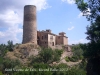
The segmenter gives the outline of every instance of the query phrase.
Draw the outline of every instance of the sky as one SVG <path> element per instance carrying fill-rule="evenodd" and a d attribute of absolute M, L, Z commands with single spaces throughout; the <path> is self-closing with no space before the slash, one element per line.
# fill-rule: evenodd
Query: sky
<path fill-rule="evenodd" d="M 86 38 L 87 35 L 85 34 L 86 30 L 86 26 L 90 24 L 87 20 L 86 17 L 82 16 L 82 12 L 80 12 L 75 3 L 74 0 L 0 0 L 0 44 L 2 43 L 6 44 L 8 40 L 12 40 L 14 44 L 15 43 L 20 43 L 22 42 L 23 34 L 23 16 L 24 6 L 27 5 L 35 5 L 37 8 L 37 30 L 42 30 L 51 29 L 53 34 L 59 34 L 59 32 L 65 32 L 67 37 L 68 37 L 68 44 L 86 43 L 89 41 Z"/>

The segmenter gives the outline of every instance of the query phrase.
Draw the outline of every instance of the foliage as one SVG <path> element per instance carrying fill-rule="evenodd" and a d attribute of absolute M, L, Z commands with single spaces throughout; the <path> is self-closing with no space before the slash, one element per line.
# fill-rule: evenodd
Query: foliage
<path fill-rule="evenodd" d="M 56 65 L 51 68 L 55 68 L 59 70 L 60 71 L 53 71 L 53 74 L 51 75 L 86 75 L 86 71 L 82 68 L 81 69 L 80 65 L 75 65 L 77 66 L 70 67 L 65 64 L 58 64 L 60 65 Z"/>
<path fill-rule="evenodd" d="M 21 64 L 20 63 L 18 60 L 12 60 L 8 58 L 7 59 L 3 59 L 3 61 L 1 65 L 0 64 L 0 69 L 5 75 L 5 73 L 8 74 L 12 75 L 13 71 L 11 72 L 12 71 L 7 71 L 4 69 L 12 69 L 16 67 L 20 67 Z"/>
<path fill-rule="evenodd" d="M 86 72 L 84 70 L 74 67 L 73 67 L 68 71 L 67 71 L 66 75 L 86 75 Z"/>
<path fill-rule="evenodd" d="M 64 64 L 61 63 L 61 64 L 51 66 L 48 64 L 50 64 L 56 61 L 56 62 L 60 60 L 61 55 L 63 52 L 63 50 L 61 50 L 57 49 L 53 50 L 50 48 L 42 48 L 40 52 L 39 51 L 39 55 L 35 56 L 31 56 L 29 59 L 29 61 L 31 61 L 30 65 L 29 63 L 28 66 L 24 67 L 23 66 L 18 60 L 12 60 L 8 58 L 5 59 L 4 56 L 5 56 L 4 54 L 8 51 L 14 51 L 9 49 L 11 49 L 12 48 L 16 46 L 11 43 L 10 42 L 8 46 L 8 44 L 6 45 L 4 44 L 0 45 L 0 49 L 1 47 L 2 49 L 1 53 L 2 52 L 4 51 L 4 53 L 1 57 L 0 55 L 0 67 L 1 75 L 3 74 L 1 73 L 5 74 L 14 75 L 86 75 L 83 73 L 85 73 L 83 69 L 78 69 L 80 68 L 84 68 L 82 67 L 73 67 L 76 68 L 74 72 L 74 69 L 68 67 L 68 65 Z M 19 68 L 25 71 L 17 71 L 18 72 L 14 71 L 5 71 L 5 68 L 10 68 L 8 69 L 13 68 L 19 69 Z M 50 71 L 38 71 L 41 69 L 42 70 L 42 69 L 46 70 L 44 69 L 53 69 Z M 35 69 L 37 70 L 35 71 L 30 71 L 29 69 Z M 72 58 L 73 58 L 74 62 L 75 61 L 74 59 L 76 59 L 77 58 L 73 56 Z M 77 52 L 73 55 L 77 55 L 78 57 L 79 53 L 78 55 Z M 54 69 L 58 69 L 58 71 L 53 71 Z M 66 60 L 67 58 L 69 59 L 71 58 L 67 57 L 66 56 Z M 76 48 L 73 48 L 73 52 L 74 50 Z M 28 69 L 27 71 L 26 72 L 25 69 Z M 77 47 L 76 49 L 78 49 Z M 82 46 L 83 48 L 83 45 Z"/>
<path fill-rule="evenodd" d="M 79 63 L 79 68 L 85 70 L 86 70 L 87 63 L 85 59 L 84 58 L 80 64 Z"/>
<path fill-rule="evenodd" d="M 81 49 L 80 44 L 75 44 L 77 45 L 72 46 L 73 56 L 81 56 L 83 54 L 83 50 Z"/>
<path fill-rule="evenodd" d="M 38 75 L 52 75 L 52 72 L 48 70 L 46 72 L 45 70 L 50 68 L 51 67 L 47 64 L 39 63 L 34 63 L 33 66 L 33 68 L 37 69 L 37 72 L 34 72 Z M 42 71 L 43 70 L 45 71 Z"/>
<path fill-rule="evenodd" d="M 84 12 L 84 14 L 88 13 L 87 9 L 88 9 L 92 10 L 90 12 L 91 14 L 90 15 L 86 15 L 87 19 L 93 23 L 95 22 L 95 20 L 100 16 L 99 12 L 100 14 L 100 1 L 98 0 L 91 0 L 93 1 L 89 0 L 86 2 L 84 1 L 86 0 L 76 0 L 76 2 L 78 9 L 82 12 Z M 81 7 L 81 5 L 82 5 L 82 6 Z"/>
<path fill-rule="evenodd" d="M 13 46 L 13 41 L 8 40 L 10 41 L 6 42 L 9 44 L 7 44 L 7 48 L 9 51 L 13 51 L 14 45 Z"/>
<path fill-rule="evenodd" d="M 87 9 L 90 9 L 90 13 L 92 13 L 90 15 L 86 15 L 87 19 L 91 22 L 91 25 L 87 26 L 87 30 L 86 35 L 87 33 L 87 39 L 91 41 L 87 44 L 85 53 L 86 57 L 88 60 L 88 64 L 91 63 L 92 64 L 91 68 L 92 67 L 93 72 L 97 73 L 99 75 L 100 73 L 99 74 L 100 67 L 99 62 L 100 62 L 99 58 L 100 60 L 100 46 L 99 48 L 100 44 L 100 0 L 89 0 L 86 2 L 83 0 L 76 0 L 76 3 L 80 11 L 81 9 L 81 12 L 86 11 L 86 10 Z M 86 9 L 82 9 L 84 8 L 81 6 L 81 8 L 79 7 L 82 3 L 85 4 L 85 3 L 88 5 L 82 5 L 86 8 Z M 87 14 L 87 12 L 84 13 Z"/>
<path fill-rule="evenodd" d="M 68 57 L 65 57 L 65 59 L 68 63 L 70 61 Z"/>
<path fill-rule="evenodd" d="M 76 56 L 71 56 L 73 57 L 69 57 L 69 60 L 73 62 L 76 62 L 80 59 Z"/>
<path fill-rule="evenodd" d="M 50 48 L 42 48 L 42 49 L 39 53 L 39 55 L 34 57 L 35 56 L 33 56 L 28 59 L 32 61 L 31 62 L 30 64 L 37 62 L 37 63 L 41 62 L 42 63 L 51 63 L 55 61 L 59 61 L 62 53 L 63 51 L 64 50 L 59 50 L 57 49 L 53 50 Z"/>
<path fill-rule="evenodd" d="M 31 56 L 29 59 L 29 61 L 31 61 L 29 65 L 32 65 L 33 63 L 37 63 L 41 62 L 42 64 L 42 59 L 38 56 Z"/>
<path fill-rule="evenodd" d="M 62 53 L 63 53 L 63 50 L 55 49 L 53 52 L 53 61 L 59 61 Z"/>
<path fill-rule="evenodd" d="M 10 41 L 7 42 L 7 46 L 6 44 L 0 44 L 0 56 L 2 57 L 9 51 L 13 51 L 14 45 L 13 46 L 13 41 L 8 40 Z"/>
<path fill-rule="evenodd" d="M 53 58 L 52 53 L 53 55 L 53 50 L 50 48 L 45 48 L 41 50 L 39 54 L 39 55 L 41 59 L 44 63 L 49 63 L 52 58 Z"/>
<path fill-rule="evenodd" d="M 1 44 L 0 47 L 0 56 L 2 57 L 6 54 L 8 50 L 7 51 L 7 46 L 5 44 Z"/>
<path fill-rule="evenodd" d="M 81 46 L 83 44 L 77 44 L 72 46 L 73 56 L 68 58 L 70 59 L 68 60 L 75 62 L 79 60 L 83 59 L 84 48 L 83 50 Z"/>
<path fill-rule="evenodd" d="M 3 59 L 3 68 L 12 68 L 20 65 L 20 61 L 18 60 L 12 60 L 8 58 L 6 59 L 7 58 Z"/>
<path fill-rule="evenodd" d="M 60 63 L 62 64 L 52 66 L 52 69 L 55 69 L 55 72 L 54 70 L 52 75 L 66 75 L 66 73 L 68 70 L 68 65 L 63 63 Z"/>

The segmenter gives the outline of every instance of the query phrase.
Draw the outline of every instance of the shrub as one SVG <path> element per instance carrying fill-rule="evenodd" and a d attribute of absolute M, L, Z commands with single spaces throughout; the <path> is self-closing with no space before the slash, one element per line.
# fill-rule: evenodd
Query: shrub
<path fill-rule="evenodd" d="M 80 60 L 84 58 L 82 55 L 79 57 Z"/>
<path fill-rule="evenodd" d="M 53 61 L 59 61 L 62 53 L 63 53 L 63 50 L 55 49 L 53 52 Z"/>
<path fill-rule="evenodd" d="M 62 56 L 61 55 L 63 52 L 63 50 L 55 49 L 55 51 L 58 55 Z"/>
<path fill-rule="evenodd" d="M 41 58 L 38 56 L 34 56 L 36 57 L 32 56 L 27 60 L 31 61 L 29 65 L 31 66 L 33 63 L 38 63 L 43 62 Z"/>
<path fill-rule="evenodd" d="M 69 60 L 73 62 L 77 62 L 79 58 L 76 56 L 71 56 L 73 57 L 69 57 Z"/>
<path fill-rule="evenodd" d="M 65 59 L 68 63 L 70 61 L 68 57 L 65 58 Z"/>
<path fill-rule="evenodd" d="M 44 63 L 48 63 L 52 60 L 53 56 L 52 56 L 53 54 L 53 50 L 50 48 L 42 48 L 42 49 L 39 54 L 39 55 L 41 59 Z"/>
<path fill-rule="evenodd" d="M 41 62 L 42 63 L 51 63 L 55 61 L 59 61 L 62 53 L 64 51 L 62 50 L 57 50 L 59 49 L 53 50 L 50 48 L 42 48 L 42 49 L 39 53 L 39 55 L 34 57 L 35 56 L 32 56 L 28 59 L 32 61 L 31 62 L 30 64 L 37 62 L 37 63 Z"/>
<path fill-rule="evenodd" d="M 83 70 L 75 67 L 72 67 L 71 69 L 67 71 L 66 75 L 86 75 L 86 71 Z"/>

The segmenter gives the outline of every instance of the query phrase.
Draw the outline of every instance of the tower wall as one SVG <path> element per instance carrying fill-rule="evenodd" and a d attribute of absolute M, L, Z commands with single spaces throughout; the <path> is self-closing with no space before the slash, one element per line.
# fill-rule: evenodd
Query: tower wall
<path fill-rule="evenodd" d="M 32 5 L 26 5 L 24 8 L 24 15 L 23 28 L 23 39 L 22 43 L 24 44 L 25 43 L 32 43 L 37 44 L 37 30 L 36 17 L 36 6 Z"/>

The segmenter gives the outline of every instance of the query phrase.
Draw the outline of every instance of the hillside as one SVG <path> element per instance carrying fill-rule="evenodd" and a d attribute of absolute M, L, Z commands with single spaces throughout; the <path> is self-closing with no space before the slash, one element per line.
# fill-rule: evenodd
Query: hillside
<path fill-rule="evenodd" d="M 29 59 L 31 56 L 35 56 L 34 57 L 38 56 L 38 55 L 41 50 L 41 49 L 38 45 L 34 45 L 34 44 L 29 43 L 27 44 L 23 44 L 15 46 L 13 51 L 11 52 L 7 52 L 6 56 L 4 57 L 6 58 L 10 58 L 12 60 L 18 60 L 24 65 L 26 65 L 30 62 Z M 53 61 L 55 62 L 50 64 L 54 64 L 57 63 L 55 64 L 65 63 L 70 66 L 75 65 L 81 62 L 82 61 L 77 62 L 79 61 L 75 62 L 70 62 L 72 61 L 66 62 L 65 58 L 67 57 L 65 56 L 71 57 L 73 55 L 72 51 L 63 50 L 63 54 L 62 52 L 59 62 L 57 61 L 58 62 Z M 59 46 L 56 47 L 61 49 L 61 47 Z"/>
<path fill-rule="evenodd" d="M 3 46 L 4 50 L 5 50 L 4 55 L 3 55 L 3 51 L 2 54 L 3 56 L 0 59 L 1 65 L 0 64 L 1 73 L 4 73 L 0 75 L 4 75 L 8 74 L 13 75 L 26 75 L 24 74 L 31 75 L 39 75 L 40 72 L 40 75 L 62 75 L 59 73 L 63 73 L 68 74 L 69 72 L 69 75 L 73 75 L 73 73 L 74 73 L 78 72 L 77 73 L 81 74 L 82 71 L 84 75 L 86 72 L 84 70 L 85 66 L 86 66 L 82 60 L 82 58 L 79 58 L 82 56 L 81 51 L 81 50 L 78 45 L 74 46 L 71 47 L 72 51 L 70 51 L 66 50 L 66 47 L 62 46 L 62 49 L 56 49 L 46 48 L 42 48 L 37 45 L 31 44 L 32 43 L 22 44 L 17 44 L 13 46 L 11 43 L 9 45 L 1 45 L 1 47 Z M 57 46 L 57 48 L 61 48 L 61 46 Z M 28 69 L 27 72 L 24 70 Z M 34 74 L 29 74 L 32 73 Z M 16 71 L 17 69 L 17 73 Z M 36 71 L 33 71 L 34 70 Z"/>

